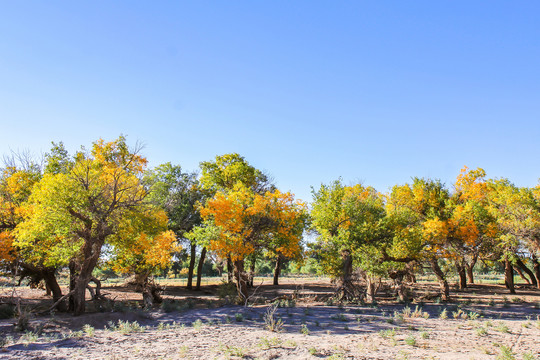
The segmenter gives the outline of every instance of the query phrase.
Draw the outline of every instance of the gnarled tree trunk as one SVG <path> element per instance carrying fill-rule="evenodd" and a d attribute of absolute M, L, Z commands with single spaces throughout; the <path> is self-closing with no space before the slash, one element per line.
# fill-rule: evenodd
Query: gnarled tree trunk
<path fill-rule="evenodd" d="M 470 284 L 474 284 L 474 272 L 473 274 L 474 267 L 478 259 L 478 255 L 476 254 L 475 254 L 472 259 L 470 263 L 466 263 L 465 265 L 468 279 L 468 281 Z"/>
<path fill-rule="evenodd" d="M 514 271 L 513 267 L 511 263 L 507 258 L 505 261 L 505 284 L 507 288 L 510 292 L 511 294 L 515 294 L 516 293 L 515 289 L 514 280 Z"/>
<path fill-rule="evenodd" d="M 376 294 L 380 284 L 380 279 L 367 275 L 366 276 L 366 302 L 369 303 L 374 303 L 375 301 Z"/>
<path fill-rule="evenodd" d="M 538 261 L 537 257 L 534 255 L 533 254 L 532 258 L 534 274 L 537 282 L 537 287 L 540 288 L 540 264 Z"/>
<path fill-rule="evenodd" d="M 336 293 L 338 300 L 355 300 L 361 297 L 362 295 L 355 286 L 353 276 L 353 261 L 351 251 L 347 249 L 341 252 L 342 260 L 342 271 L 341 276 L 339 280 L 338 289 Z"/>
<path fill-rule="evenodd" d="M 73 279 L 74 286 L 71 291 L 73 292 L 70 298 L 70 303 L 74 315 L 80 315 L 84 313 L 86 304 L 85 295 L 87 286 L 92 278 L 92 273 L 98 262 L 105 237 L 111 234 L 110 229 L 106 228 L 102 228 L 97 232 L 102 236 L 90 237 L 86 239 L 82 250 L 83 256 L 80 264 L 75 264 L 72 260 L 75 273 Z"/>
<path fill-rule="evenodd" d="M 467 288 L 467 282 L 465 266 L 456 262 L 455 266 L 459 277 L 459 283 L 458 281 L 459 289 L 463 289 Z"/>
<path fill-rule="evenodd" d="M 234 276 L 236 281 L 236 285 L 239 298 L 244 302 L 248 297 L 248 277 L 245 271 L 244 266 L 244 260 L 235 260 L 234 263 Z"/>
<path fill-rule="evenodd" d="M 439 282 L 440 289 L 441 295 L 441 300 L 444 301 L 448 301 L 449 299 L 449 286 L 446 277 L 444 273 L 441 269 L 436 258 L 432 258 L 431 257 L 430 262 L 431 267 Z"/>
<path fill-rule="evenodd" d="M 538 286 L 538 284 L 534 274 L 526 265 L 520 258 L 517 258 L 516 263 L 517 267 L 516 270 L 520 269 L 521 270 L 526 273 L 530 280 L 525 277 L 526 282 L 536 287 Z"/>

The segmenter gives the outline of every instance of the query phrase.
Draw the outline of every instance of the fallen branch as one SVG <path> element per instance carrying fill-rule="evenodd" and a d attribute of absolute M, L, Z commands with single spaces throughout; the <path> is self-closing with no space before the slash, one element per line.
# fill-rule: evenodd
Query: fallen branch
<path fill-rule="evenodd" d="M 48 309 L 40 313 L 40 314 L 44 314 L 49 313 L 57 307 L 58 307 L 59 304 L 74 293 L 74 290 L 71 291 L 65 295 L 64 295 L 59 299 Z"/>

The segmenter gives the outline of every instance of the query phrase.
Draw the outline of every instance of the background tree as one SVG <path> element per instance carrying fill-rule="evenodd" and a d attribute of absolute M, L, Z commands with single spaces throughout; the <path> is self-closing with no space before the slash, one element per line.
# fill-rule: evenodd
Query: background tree
<path fill-rule="evenodd" d="M 196 173 L 189 173 L 183 172 L 180 166 L 165 163 L 148 172 L 145 177 L 145 181 L 151 189 L 148 198 L 150 202 L 165 209 L 169 222 L 168 228 L 176 234 L 178 239 L 184 239 L 188 241 L 190 248 L 190 261 L 188 271 L 187 288 L 192 289 L 193 276 L 195 264 L 197 243 L 188 239 L 185 235 L 201 224 L 202 220 L 198 208 L 198 204 L 205 201 L 208 191 L 203 190 L 200 186 Z M 199 258 L 199 268 L 204 262 L 204 255 Z M 202 253 L 207 252 L 203 246 Z"/>

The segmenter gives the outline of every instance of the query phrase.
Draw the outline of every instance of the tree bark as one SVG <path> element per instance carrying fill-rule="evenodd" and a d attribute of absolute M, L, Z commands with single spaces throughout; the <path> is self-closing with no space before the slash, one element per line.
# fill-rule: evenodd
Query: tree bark
<path fill-rule="evenodd" d="M 339 286 L 337 294 L 339 300 L 354 300 L 362 296 L 362 295 L 355 287 L 353 279 L 353 261 L 352 256 L 350 250 L 344 250 L 341 252 L 342 260 L 342 272 L 341 277 L 339 281 Z"/>
<path fill-rule="evenodd" d="M 193 242 L 191 242 L 190 247 L 190 261 L 188 271 L 188 276 L 186 288 L 190 290 L 193 288 L 192 284 L 193 280 L 193 276 L 195 264 L 196 256 L 196 244 Z"/>
<path fill-rule="evenodd" d="M 85 297 L 86 289 L 92 277 L 92 273 L 98 262 L 103 244 L 106 236 L 110 234 L 109 230 L 105 228 L 98 229 L 100 236 L 92 237 L 86 240 L 83 249 L 83 259 L 81 265 L 76 267 L 77 272 L 74 281 L 73 295 L 71 296 L 73 307 L 73 312 L 76 316 L 84 313 L 86 302 Z"/>
<path fill-rule="evenodd" d="M 278 254 L 276 258 L 274 271 L 273 284 L 274 285 L 276 286 L 279 285 L 279 280 L 278 280 L 280 275 L 281 269 L 282 258 L 281 254 Z"/>
<path fill-rule="evenodd" d="M 73 294 L 69 296 L 68 301 L 68 311 L 73 312 L 75 307 L 73 293 L 75 290 L 77 268 L 77 266 L 74 260 L 71 260 L 68 265 L 69 271 L 69 292 Z"/>
<path fill-rule="evenodd" d="M 251 288 L 255 287 L 254 286 L 254 279 L 255 271 L 256 259 L 254 255 L 250 264 L 249 279 L 248 287 Z"/>
<path fill-rule="evenodd" d="M 55 270 L 53 269 L 48 269 L 43 271 L 43 274 L 44 280 L 48 289 L 52 292 L 53 301 L 55 302 L 59 300 L 62 296 L 62 291 L 57 281 L 55 274 Z"/>
<path fill-rule="evenodd" d="M 458 285 L 459 285 L 459 289 L 463 290 L 463 289 L 467 288 L 467 282 L 465 266 L 460 265 L 462 264 L 456 263 L 456 268 L 459 276 L 459 280 Z"/>
<path fill-rule="evenodd" d="M 540 288 L 540 264 L 538 261 L 537 257 L 533 255 L 532 259 L 533 265 L 534 273 L 537 283 L 537 287 Z"/>
<path fill-rule="evenodd" d="M 206 255 L 207 249 L 206 247 L 203 247 L 201 251 L 199 262 L 197 269 L 197 282 L 195 290 L 200 290 L 201 288 L 201 284 L 203 267 Z"/>
<path fill-rule="evenodd" d="M 474 275 L 473 270 L 478 258 L 478 255 L 474 255 L 472 260 L 471 263 L 467 264 L 467 262 L 465 265 L 467 273 L 468 280 L 470 284 L 474 284 Z"/>
<path fill-rule="evenodd" d="M 248 280 L 247 275 L 244 269 L 244 260 L 235 260 L 234 263 L 234 274 L 236 282 L 237 291 L 240 298 L 243 302 L 248 298 Z"/>
<path fill-rule="evenodd" d="M 438 279 L 441 293 L 441 300 L 444 301 L 448 301 L 449 299 L 449 286 L 446 277 L 444 273 L 441 269 L 436 258 L 431 258 L 430 261 L 431 266 L 433 271 Z"/>
<path fill-rule="evenodd" d="M 530 279 L 530 282 L 527 278 L 526 281 L 530 284 L 531 284 L 536 287 L 538 286 L 538 283 L 533 272 L 526 266 L 520 258 L 517 258 L 516 263 L 517 267 L 527 274 Z"/>
<path fill-rule="evenodd" d="M 228 281 L 230 284 L 233 280 L 233 274 L 234 266 L 230 256 L 228 256 L 227 259 L 227 269 Z"/>
<path fill-rule="evenodd" d="M 366 276 L 367 289 L 366 290 L 366 302 L 370 303 L 374 303 L 375 301 L 376 294 L 378 287 L 378 285 L 374 278 L 370 276 Z"/>
<path fill-rule="evenodd" d="M 469 284 L 474 284 L 474 277 L 473 270 L 473 266 L 472 266 L 468 264 L 466 267 L 467 276 Z"/>
<path fill-rule="evenodd" d="M 519 266 L 515 267 L 514 268 L 514 269 L 523 280 L 529 285 L 531 284 L 531 281 L 525 275 L 522 270 Z"/>
<path fill-rule="evenodd" d="M 514 271 L 513 267 L 511 263 L 507 258 L 505 261 L 505 284 L 507 288 L 510 292 L 511 294 L 515 294 L 516 293 L 515 289 L 514 280 Z"/>

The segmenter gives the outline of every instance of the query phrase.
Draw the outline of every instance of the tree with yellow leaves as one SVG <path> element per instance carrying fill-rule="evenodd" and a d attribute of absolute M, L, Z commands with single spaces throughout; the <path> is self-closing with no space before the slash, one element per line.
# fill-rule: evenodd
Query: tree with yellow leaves
<path fill-rule="evenodd" d="M 383 198 L 375 189 L 358 184 L 351 186 L 345 186 L 338 180 L 328 185 L 323 184 L 318 191 L 313 191 L 313 200 L 311 213 L 312 227 L 317 232 L 319 249 L 318 254 L 321 260 L 321 264 L 327 273 L 338 279 L 338 288 L 336 294 L 339 299 L 356 300 L 363 297 L 363 291 L 356 285 L 356 280 L 353 276 L 353 269 L 359 267 L 369 271 L 374 264 L 366 259 L 363 255 L 369 253 L 372 259 L 378 259 L 374 253 L 387 239 L 386 228 L 384 224 L 385 213 Z M 373 301 L 374 292 L 368 281 L 368 297 Z"/>
<path fill-rule="evenodd" d="M 275 240 L 281 244 L 276 249 L 287 256 L 291 255 L 299 251 L 301 244 L 303 226 L 299 226 L 305 220 L 305 208 L 303 204 L 295 200 L 291 193 L 282 193 L 277 190 L 260 194 L 245 186 L 241 183 L 237 183 L 232 190 L 226 192 L 218 191 L 214 197 L 208 200 L 201 210 L 201 214 L 205 221 L 211 221 L 219 230 L 219 236 L 209 239 L 209 249 L 216 252 L 222 258 L 230 257 L 233 264 L 238 294 L 245 301 L 248 297 L 248 279 L 244 267 L 245 258 L 258 250 L 269 246 Z"/>
<path fill-rule="evenodd" d="M 474 283 L 473 268 L 481 254 L 485 257 L 490 255 L 494 246 L 494 239 L 497 233 L 497 228 L 494 217 L 488 212 L 488 189 L 484 170 L 480 168 L 473 170 L 464 167 L 456 179 L 455 190 L 449 202 L 450 217 L 447 222 L 449 247 L 449 257 L 454 261 L 459 278 L 459 287 L 462 289 L 467 287 L 467 276 L 470 283 Z"/>
<path fill-rule="evenodd" d="M 448 191 L 440 181 L 428 179 L 414 178 L 412 183 L 393 187 L 387 201 L 387 211 L 389 216 L 400 221 L 394 221 L 395 226 L 392 253 L 384 256 L 384 260 L 402 261 L 406 262 L 415 261 L 427 261 L 430 265 L 439 282 L 441 293 L 441 300 L 445 301 L 449 300 L 449 287 L 447 279 L 439 264 L 439 259 L 446 257 L 448 253 L 448 235 L 449 231 L 447 222 L 449 215 L 447 204 L 450 196 Z"/>
<path fill-rule="evenodd" d="M 129 240 L 122 236 L 121 230 L 127 220 L 151 212 L 145 201 L 147 192 L 140 179 L 148 161 L 138 153 L 141 148 L 129 149 L 124 137 L 120 137 L 111 143 L 100 140 L 94 143 L 90 152 L 82 151 L 76 154 L 73 164 L 66 173 L 61 172 L 45 174 L 35 186 L 27 204 L 28 210 L 24 220 L 17 226 L 14 244 L 24 252 L 30 262 L 42 263 L 48 266 L 69 266 L 71 276 L 69 298 L 70 309 L 77 315 L 85 311 L 85 291 L 92 278 L 92 272 L 98 263 L 103 246 L 107 243 L 114 247 L 127 247 L 126 240 L 135 242 L 141 237 L 129 232 Z"/>

